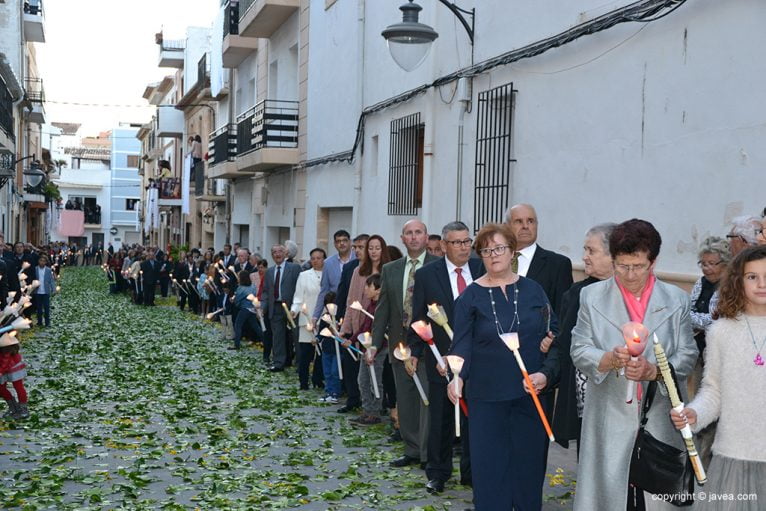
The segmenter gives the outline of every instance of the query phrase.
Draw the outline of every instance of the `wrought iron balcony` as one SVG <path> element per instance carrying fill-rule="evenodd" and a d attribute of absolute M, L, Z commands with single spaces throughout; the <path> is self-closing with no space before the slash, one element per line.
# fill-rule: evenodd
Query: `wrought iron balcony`
<path fill-rule="evenodd" d="M 238 135 L 237 154 L 242 154 L 265 147 L 295 148 L 298 144 L 298 101 L 264 100 L 237 118 L 238 123 L 237 130 Z"/>
<path fill-rule="evenodd" d="M 209 139 L 210 141 L 208 149 L 208 168 L 207 177 L 224 179 L 237 177 L 235 158 L 237 153 L 237 125 L 233 124 L 228 124 L 211 133 Z"/>
<path fill-rule="evenodd" d="M 293 101 L 265 100 L 238 117 L 237 169 L 246 172 L 264 171 L 288 165 L 295 165 L 298 161 L 298 102 Z"/>
<path fill-rule="evenodd" d="M 41 103 L 45 103 L 45 93 L 42 78 L 27 78 L 25 81 L 26 99 L 31 102 Z"/>
<path fill-rule="evenodd" d="M 13 98 L 4 80 L 0 77 L 0 140 L 8 139 L 8 142 L 12 143 L 15 142 L 13 111 Z M 13 148 L 5 148 L 6 143 L 0 141 L 0 150 L 5 149 L 13 150 Z"/>

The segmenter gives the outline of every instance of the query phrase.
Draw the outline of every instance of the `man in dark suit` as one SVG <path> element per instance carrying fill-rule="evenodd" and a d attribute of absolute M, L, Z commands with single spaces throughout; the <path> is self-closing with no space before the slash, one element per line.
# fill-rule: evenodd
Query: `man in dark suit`
<path fill-rule="evenodd" d="M 393 356 L 394 349 L 399 343 L 407 344 L 407 332 L 412 321 L 412 303 L 416 271 L 437 258 L 426 252 L 428 236 L 426 226 L 419 219 L 412 219 L 405 223 L 402 230 L 401 239 L 407 250 L 407 256 L 384 265 L 381 274 L 382 286 L 373 324 L 373 344 L 380 351 L 388 333 L 389 358 L 393 371 L 397 392 L 397 404 L 400 426 L 400 432 L 405 445 L 405 451 L 403 456 L 391 462 L 393 467 L 402 467 L 412 464 L 425 463 L 427 458 L 428 413 L 411 376 L 416 371 L 427 393 L 427 380 L 425 367 L 418 363 L 418 358 L 413 355 L 406 365 Z"/>
<path fill-rule="evenodd" d="M 241 248 L 236 251 L 236 259 L 232 266 L 233 266 L 233 272 L 228 266 L 226 269 L 228 278 L 234 283 L 238 285 L 247 286 L 251 284 L 249 282 L 240 283 L 238 277 L 241 271 L 245 271 L 249 273 L 257 272 L 257 267 L 250 262 L 250 250 L 243 248 Z"/>
<path fill-rule="evenodd" d="M 543 288 L 554 312 L 559 315 L 564 293 L 573 285 L 571 260 L 565 256 L 542 248 L 536 243 L 538 232 L 538 220 L 534 206 L 527 204 L 517 204 L 508 209 L 507 220 L 517 240 L 517 273 L 521 276 L 529 278 L 537 282 Z M 540 395 L 540 400 L 550 423 L 552 419 L 555 397 L 555 389 L 553 385 L 549 385 Z M 558 357 L 558 350 L 553 350 L 548 353 L 548 357 Z M 547 459 L 548 444 L 546 444 L 545 455 Z"/>
<path fill-rule="evenodd" d="M 186 255 L 183 251 L 180 251 L 178 260 L 172 268 L 172 278 L 175 282 L 178 295 L 177 303 L 181 311 L 183 311 L 189 298 L 189 292 L 188 285 L 186 285 L 185 280 L 189 278 L 193 269 L 193 263 L 190 263 L 191 257 Z"/>
<path fill-rule="evenodd" d="M 156 284 L 159 278 L 160 264 L 156 259 L 155 255 L 156 253 L 154 248 L 149 248 L 146 252 L 146 259 L 141 263 L 140 268 L 143 273 L 139 278 L 142 278 L 143 300 L 143 304 L 149 306 L 154 306 L 155 290 Z"/>
<path fill-rule="evenodd" d="M 441 250 L 446 255 L 416 271 L 412 303 L 413 307 L 412 321 L 421 320 L 432 323 L 434 342 L 441 355 L 446 355 L 449 350 L 451 340 L 445 330 L 431 321 L 427 316 L 429 304 L 437 304 L 443 307 L 448 320 L 453 319 L 453 302 L 465 288 L 485 272 L 481 260 L 471 257 L 472 240 L 468 228 L 463 222 L 449 222 L 442 230 Z M 445 482 L 452 476 L 452 447 L 455 436 L 454 409 L 447 395 L 447 380 L 444 373 L 439 371 L 436 359 L 430 347 L 410 328 L 407 337 L 413 354 L 425 367 L 428 378 L 429 400 L 430 404 L 428 408 L 430 421 L 428 437 L 426 475 L 428 479 L 426 490 L 431 493 L 443 492 Z M 469 449 L 464 448 L 461 458 L 461 484 L 470 484 L 471 478 L 470 472 Z M 466 421 L 461 421 L 462 439 L 463 445 L 467 447 L 468 430 L 464 425 Z"/>
<path fill-rule="evenodd" d="M 537 245 L 538 221 L 534 207 L 528 204 L 516 204 L 508 210 L 507 220 L 517 239 L 517 248 L 518 274 L 536 281 L 544 290 L 553 310 L 558 313 L 563 295 L 571 286 L 573 282 L 571 261 L 567 257 L 545 249 Z"/>
<path fill-rule="evenodd" d="M 232 248 L 230 244 L 225 244 L 223 250 L 221 254 L 221 258 L 224 268 L 228 269 L 229 266 L 234 264 L 235 258 L 234 254 L 231 253 Z"/>
<path fill-rule="evenodd" d="M 288 308 L 292 305 L 297 280 L 300 273 L 300 265 L 286 261 L 287 249 L 282 245 L 274 245 L 271 250 L 274 265 L 267 270 L 262 283 L 263 288 L 262 299 L 263 313 L 270 323 L 272 332 L 273 353 L 273 365 L 268 369 L 272 372 L 282 372 L 287 363 L 288 353 L 288 343 L 297 337 L 288 331 L 287 319 L 283 305 L 286 304 Z"/>

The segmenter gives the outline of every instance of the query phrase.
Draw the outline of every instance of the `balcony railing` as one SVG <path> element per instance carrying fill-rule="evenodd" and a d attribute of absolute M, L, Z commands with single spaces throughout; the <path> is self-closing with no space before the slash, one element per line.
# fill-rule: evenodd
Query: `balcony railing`
<path fill-rule="evenodd" d="M 158 180 L 159 195 L 159 199 L 181 199 L 181 178 L 171 177 L 173 178 L 163 178 Z"/>
<path fill-rule="evenodd" d="M 181 39 L 175 40 L 170 40 L 162 39 L 160 43 L 160 49 L 163 51 L 184 51 L 185 47 L 185 40 Z"/>
<path fill-rule="evenodd" d="M 29 101 L 34 102 L 43 103 L 45 100 L 45 93 L 42 78 L 27 78 L 25 81 L 26 96 Z"/>
<path fill-rule="evenodd" d="M 4 80 L 0 77 L 0 127 L 11 141 L 15 141 L 13 111 L 13 99 Z"/>
<path fill-rule="evenodd" d="M 224 28 L 224 38 L 228 35 L 239 35 L 239 3 L 235 3 L 227 2 L 224 8 L 225 9 Z"/>
<path fill-rule="evenodd" d="M 214 165 L 221 162 L 229 161 L 233 161 L 237 154 L 237 125 L 232 124 L 228 124 L 213 132 L 210 137 L 209 154 L 209 164 Z"/>
<path fill-rule="evenodd" d="M 237 154 L 242 154 L 265 147 L 294 148 L 298 145 L 298 101 L 264 100 L 237 118 Z"/>
<path fill-rule="evenodd" d="M 96 225 L 101 224 L 101 214 L 100 207 L 98 210 L 94 208 L 90 208 L 86 206 L 84 209 L 85 224 L 89 224 Z"/>
<path fill-rule="evenodd" d="M 192 175 L 191 182 L 194 186 L 195 196 L 200 196 L 204 194 L 205 176 L 205 166 L 204 161 L 199 161 L 192 169 Z"/>
<path fill-rule="evenodd" d="M 42 0 L 29 0 L 24 2 L 24 6 L 23 9 L 25 14 L 27 14 L 43 16 L 43 9 Z"/>

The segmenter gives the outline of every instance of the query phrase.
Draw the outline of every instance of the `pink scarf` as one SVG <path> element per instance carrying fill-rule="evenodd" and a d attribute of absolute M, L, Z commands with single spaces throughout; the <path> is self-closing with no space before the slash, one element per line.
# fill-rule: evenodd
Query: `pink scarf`
<path fill-rule="evenodd" d="M 617 278 L 614 278 L 621 293 L 631 321 L 643 323 L 649 299 L 651 295 L 656 280 L 653 274 L 651 273 L 641 294 L 640 300 L 638 299 L 621 284 Z"/>
<path fill-rule="evenodd" d="M 641 294 L 640 299 L 638 299 L 631 293 L 615 277 L 615 281 L 621 293 L 631 321 L 643 323 L 648 303 L 650 297 L 656 280 L 653 274 L 651 273 Z M 642 385 L 637 385 L 637 399 L 639 403 L 642 402 L 643 389 Z"/>

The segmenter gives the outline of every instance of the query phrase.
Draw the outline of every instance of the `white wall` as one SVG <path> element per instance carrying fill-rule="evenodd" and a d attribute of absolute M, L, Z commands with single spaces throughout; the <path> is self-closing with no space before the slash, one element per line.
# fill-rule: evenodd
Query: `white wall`
<path fill-rule="evenodd" d="M 418 111 L 425 126 L 425 189 L 421 214 L 432 233 L 457 216 L 472 227 L 478 93 L 513 81 L 515 90 L 512 181 L 509 203 L 532 202 L 538 209 L 541 245 L 564 253 L 579 262 L 583 233 L 595 223 L 639 217 L 654 222 L 664 239 L 659 270 L 696 273 L 696 245 L 708 234 L 724 235 L 729 221 L 735 214 L 760 212 L 765 205 L 760 188 L 766 157 L 765 92 L 759 85 L 766 79 L 766 60 L 752 58 L 750 49 L 764 46 L 766 35 L 759 22 L 766 18 L 766 3 L 750 0 L 733 3 L 699 0 L 685 4 L 671 15 L 650 24 L 623 24 L 529 59 L 493 69 L 473 80 L 473 110 L 465 115 L 462 209 L 456 213 L 457 128 L 461 105 L 453 96 L 453 83 L 367 117 L 365 125 L 365 152 L 352 165 L 341 163 L 309 168 L 305 246 L 314 246 L 316 207 L 354 206 L 355 232 L 378 232 L 397 244 L 400 226 L 407 218 L 387 215 L 390 121 Z M 468 39 L 449 11 L 435 2 L 422 3 L 421 21 L 432 25 L 440 34 L 423 66 L 407 74 L 392 61 L 379 31 L 401 18 L 396 6 L 386 2 L 366 2 L 364 28 L 358 23 L 360 2 L 338 2 L 326 12 L 321 1 L 310 5 L 309 159 L 351 149 L 360 108 L 429 82 L 470 62 Z M 519 1 L 510 10 L 504 0 L 461 2 L 461 7 L 477 6 L 476 62 L 561 32 L 585 20 L 630 3 L 590 0 L 576 3 Z M 358 36 L 364 30 L 364 82 L 359 79 L 361 56 Z M 356 196 L 354 170 L 361 170 L 361 192 Z"/>

